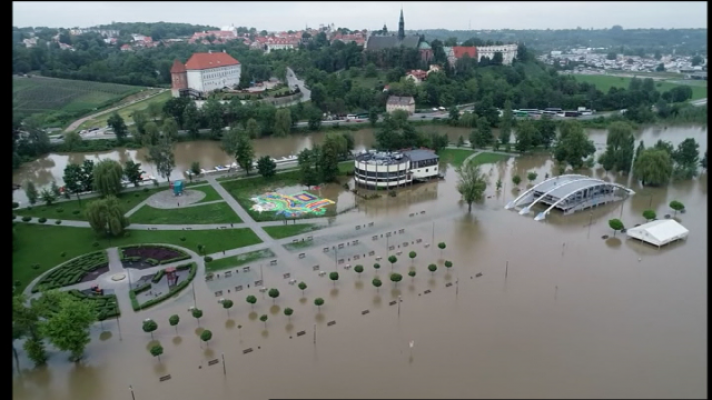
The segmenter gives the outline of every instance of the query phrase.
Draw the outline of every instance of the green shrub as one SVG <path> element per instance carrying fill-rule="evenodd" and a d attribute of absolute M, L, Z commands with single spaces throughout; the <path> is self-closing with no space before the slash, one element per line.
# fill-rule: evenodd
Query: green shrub
<path fill-rule="evenodd" d="M 137 298 L 136 300 L 135 290 L 130 291 L 129 293 L 134 311 L 138 311 L 140 309 L 146 309 L 160 303 L 173 296 L 178 294 L 181 291 L 186 288 L 195 277 L 197 273 L 197 264 L 193 263 L 189 263 L 176 267 L 177 270 L 181 270 L 190 269 L 188 278 L 180 282 L 166 293 L 156 298 L 153 298 L 139 305 Z"/>
<path fill-rule="evenodd" d="M 148 291 L 152 286 L 150 282 L 148 282 L 134 289 L 133 288 L 133 292 L 136 294 L 139 294 L 143 292 Z"/>
<path fill-rule="evenodd" d="M 136 295 L 132 289 L 130 292 L 129 290 L 129 295 L 132 307 L 134 311 L 138 311 L 140 310 L 140 306 L 136 297 Z"/>
<path fill-rule="evenodd" d="M 58 213 L 63 213 L 64 210 L 61 208 L 57 208 L 56 211 Z"/>
<path fill-rule="evenodd" d="M 137 198 L 139 197 L 139 194 L 137 193 L 133 196 Z"/>
<path fill-rule="evenodd" d="M 32 217 L 28 216 L 24 216 L 23 218 L 22 216 L 22 221 L 24 222 L 28 222 L 32 220 Z"/>
<path fill-rule="evenodd" d="M 148 188 L 144 188 L 141 190 L 145 193 L 146 193 L 150 190 Z"/>
<path fill-rule="evenodd" d="M 155 259 L 149 258 L 148 258 L 144 261 L 153 266 L 159 265 L 159 261 Z"/>
<path fill-rule="evenodd" d="M 13 214 L 12 218 L 14 221 L 17 217 L 17 215 Z"/>
<path fill-rule="evenodd" d="M 71 212 L 75 215 L 81 214 L 80 213 L 81 211 L 79 210 L 74 210 Z"/>
<path fill-rule="evenodd" d="M 36 270 L 40 268 L 40 265 L 38 264 L 34 264 L 30 267 L 35 270 Z"/>
<path fill-rule="evenodd" d="M 95 248 L 100 246 L 99 242 L 98 241 L 94 241 L 92 244 L 93 248 L 94 246 Z"/>
<path fill-rule="evenodd" d="M 179 237 L 180 241 L 184 241 L 187 239 L 184 237 L 180 237 L 180 239 Z"/>
<path fill-rule="evenodd" d="M 60 257 L 64 258 L 66 256 L 66 252 L 62 252 L 61 254 L 60 252 Z"/>
<path fill-rule="evenodd" d="M 158 283 L 163 277 L 165 274 L 165 270 L 162 269 L 162 270 L 157 271 L 153 278 L 152 277 L 152 282 L 154 283 Z"/>
<path fill-rule="evenodd" d="M 47 219 L 43 217 L 42 217 L 38 219 L 38 222 L 43 224 L 44 223 L 48 222 L 47 221 Z"/>
<path fill-rule="evenodd" d="M 55 223 L 57 225 L 59 225 L 63 222 L 60 220 L 56 220 Z"/>
<path fill-rule="evenodd" d="M 209 262 L 213 261 L 213 258 L 210 256 L 205 256 L 204 259 L 205 262 Z"/>
<path fill-rule="evenodd" d="M 15 209 L 19 207 L 21 205 L 17 202 L 14 202 L 13 200 L 12 204 L 12 208 Z"/>

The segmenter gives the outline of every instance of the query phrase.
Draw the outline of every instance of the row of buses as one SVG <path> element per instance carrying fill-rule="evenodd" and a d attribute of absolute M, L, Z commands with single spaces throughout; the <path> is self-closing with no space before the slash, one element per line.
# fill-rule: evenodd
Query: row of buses
<path fill-rule="evenodd" d="M 583 107 L 579 107 L 578 111 L 565 111 L 560 108 L 547 108 L 543 110 L 533 109 L 521 109 L 513 111 L 516 117 L 521 118 L 525 118 L 530 117 L 536 119 L 540 118 L 543 115 L 547 115 L 551 117 L 569 118 L 574 117 L 578 117 L 586 115 L 591 115 L 596 112 L 592 110 L 588 110 Z"/>

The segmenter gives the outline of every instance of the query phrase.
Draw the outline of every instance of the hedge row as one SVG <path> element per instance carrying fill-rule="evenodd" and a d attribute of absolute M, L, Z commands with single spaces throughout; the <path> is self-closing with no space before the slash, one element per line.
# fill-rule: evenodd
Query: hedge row
<path fill-rule="evenodd" d="M 137 311 L 149 308 L 166 300 L 171 297 L 176 295 L 186 288 L 195 277 L 197 273 L 197 263 L 190 263 L 182 265 L 176 267 L 177 270 L 190 270 L 189 274 L 187 279 L 181 281 L 168 292 L 158 297 L 149 300 L 142 304 L 139 303 L 136 297 L 136 290 L 144 288 L 142 287 L 130 291 L 129 294 L 133 310 Z M 148 283 L 146 284 L 150 287 L 150 283 Z"/>
<path fill-rule="evenodd" d="M 165 270 L 163 269 L 162 269 L 155 273 L 155 274 L 151 281 L 154 283 L 158 283 L 162 279 L 165 274 Z"/>
<path fill-rule="evenodd" d="M 120 248 L 120 256 L 122 261 L 131 261 L 133 262 L 144 261 L 148 263 L 153 266 L 181 261 L 186 260 L 192 257 L 180 249 L 173 247 L 169 246 L 149 245 L 138 245 L 126 246 Z M 125 250 L 134 248 L 143 248 L 148 249 L 152 248 L 159 249 L 166 249 L 181 254 L 173 259 L 158 260 L 151 258 L 147 258 L 142 260 L 142 257 L 138 256 L 126 256 Z"/>
<path fill-rule="evenodd" d="M 97 317 L 102 314 L 104 315 L 106 319 L 118 317 L 121 315 L 116 295 L 88 295 L 76 289 L 66 291 L 68 294 L 80 301 L 87 301 L 94 307 Z M 54 312 L 58 311 L 58 303 L 49 305 L 49 312 Z"/>
<path fill-rule="evenodd" d="M 101 250 L 93 253 L 89 253 L 69 261 L 45 275 L 32 289 L 32 293 L 36 293 L 39 291 L 49 290 L 72 285 L 78 283 L 89 273 L 95 271 L 108 265 L 108 260 L 105 251 Z"/>

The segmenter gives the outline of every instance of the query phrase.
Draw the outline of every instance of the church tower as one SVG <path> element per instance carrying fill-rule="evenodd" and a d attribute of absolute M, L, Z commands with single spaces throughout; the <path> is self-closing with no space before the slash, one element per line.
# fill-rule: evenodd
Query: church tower
<path fill-rule="evenodd" d="M 404 20 L 403 11 L 401 7 L 399 24 L 398 33 L 398 38 L 399 40 L 403 40 L 405 38 L 404 25 Z"/>

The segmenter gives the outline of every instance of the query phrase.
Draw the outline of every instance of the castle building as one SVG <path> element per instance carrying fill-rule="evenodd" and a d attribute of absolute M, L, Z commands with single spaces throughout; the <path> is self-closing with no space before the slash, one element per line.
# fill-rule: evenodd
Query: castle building
<path fill-rule="evenodd" d="M 225 52 L 211 52 L 205 53 L 194 53 L 184 65 L 179 60 L 175 60 L 171 69 L 172 87 L 172 97 L 180 97 L 184 96 L 201 97 L 208 93 L 218 89 L 231 88 L 239 84 L 241 73 L 241 66 L 239 62 Z"/>
<path fill-rule="evenodd" d="M 399 23 L 399 27 L 397 35 L 388 35 L 385 25 L 382 31 L 378 32 L 369 32 L 369 36 L 365 44 L 364 49 L 366 51 L 377 51 L 389 48 L 404 47 L 412 49 L 417 49 L 420 42 L 420 36 L 416 35 L 405 36 L 405 25 L 403 11 L 401 10 Z"/>

